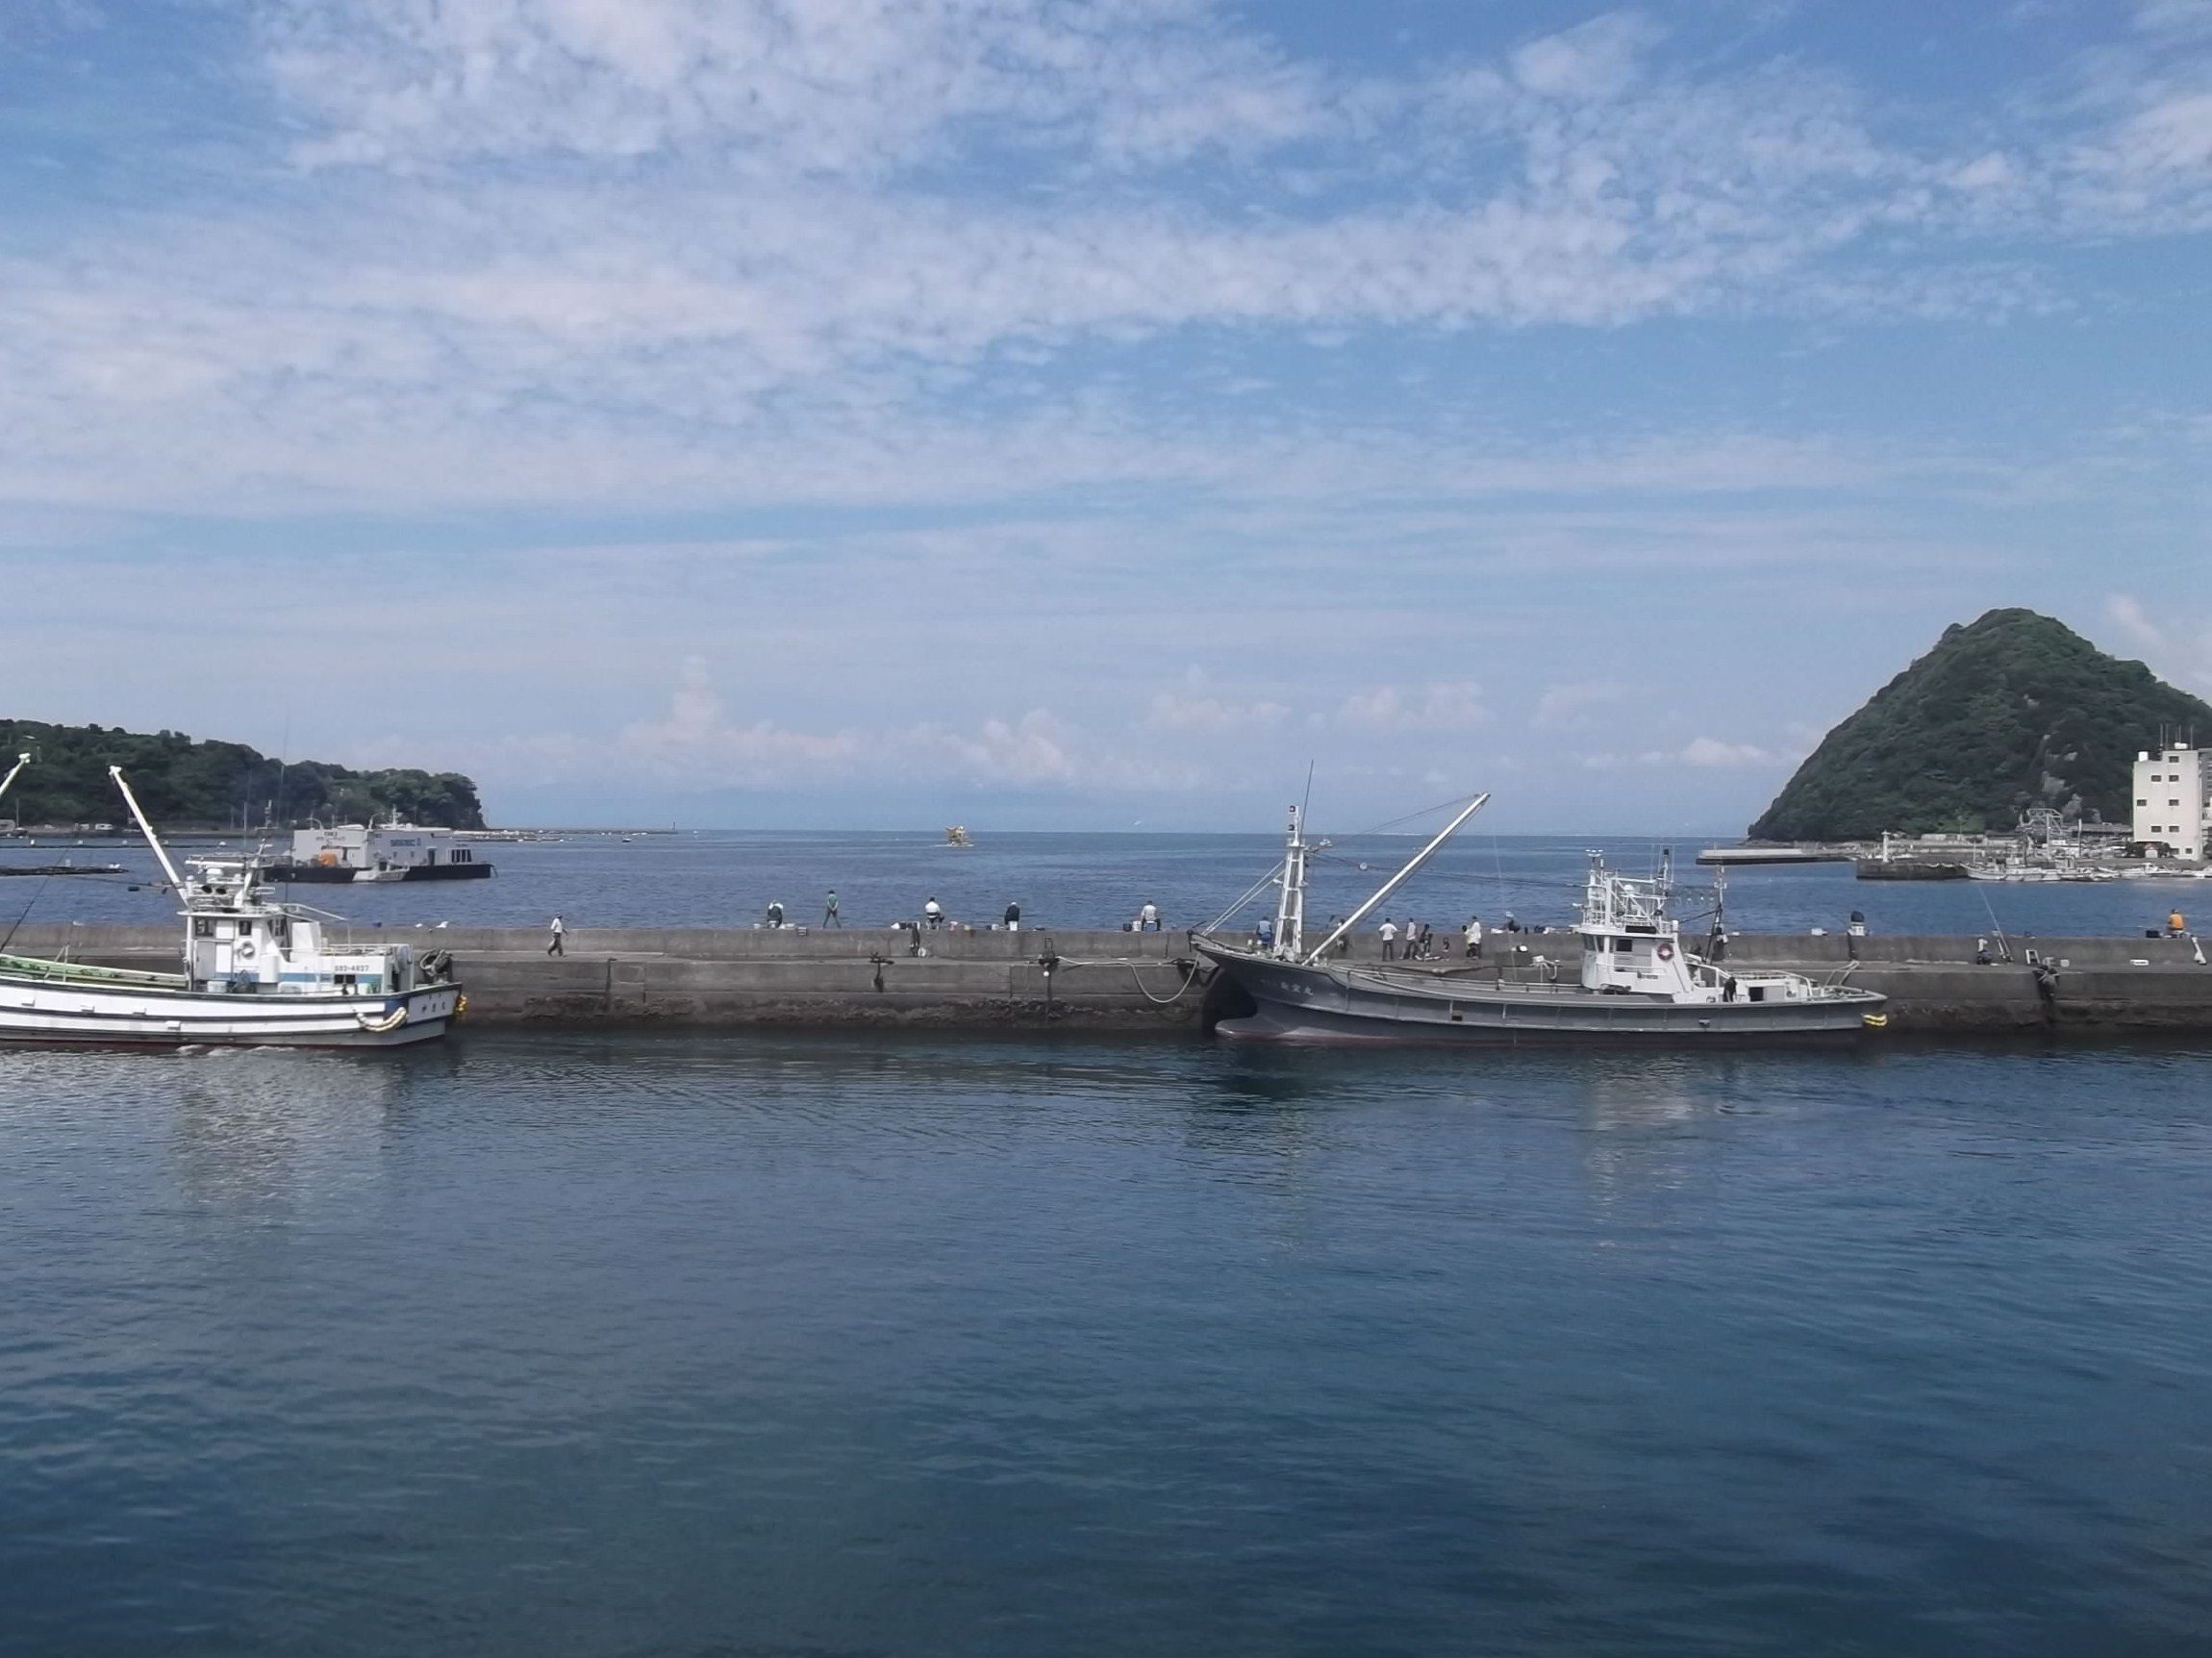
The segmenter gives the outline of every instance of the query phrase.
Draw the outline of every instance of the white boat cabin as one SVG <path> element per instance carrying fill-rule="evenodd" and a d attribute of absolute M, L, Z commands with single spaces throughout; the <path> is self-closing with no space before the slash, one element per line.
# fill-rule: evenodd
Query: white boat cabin
<path fill-rule="evenodd" d="M 1593 851 L 1577 930 L 1582 946 L 1582 988 L 1597 993 L 1645 995 L 1686 1004 L 1817 999 L 1818 987 L 1801 975 L 1778 970 L 1739 971 L 1692 953 L 1682 945 L 1676 921 L 1669 914 L 1670 874 L 1645 879 L 1621 876 L 1606 867 L 1601 854 Z"/>
<path fill-rule="evenodd" d="M 295 865 L 372 871 L 388 871 L 475 863 L 474 849 L 457 843 L 454 830 L 403 823 L 395 819 L 388 823 L 315 825 L 294 830 L 289 861 Z"/>
<path fill-rule="evenodd" d="M 300 906 L 271 902 L 261 897 L 254 865 L 236 861 L 192 860 L 182 892 L 187 921 L 186 972 L 191 987 L 252 994 L 351 995 L 379 996 L 412 991 L 437 975 L 420 970 L 411 944 L 371 947 L 330 946 L 320 920 Z"/>

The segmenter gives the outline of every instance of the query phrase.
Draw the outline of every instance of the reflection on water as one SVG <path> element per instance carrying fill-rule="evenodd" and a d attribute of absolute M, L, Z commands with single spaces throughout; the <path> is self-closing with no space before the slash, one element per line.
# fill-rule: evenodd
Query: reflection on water
<path fill-rule="evenodd" d="M 2212 1486 L 2192 1455 L 2212 1376 L 2212 1108 L 2201 1051 L 1788 1055 L 1375 1054 L 1022 1040 L 477 1034 L 407 1056 L 0 1054 L 0 1396 L 9 1400 L 9 1475 L 0 1490 L 0 1647 L 53 1652 L 1224 1652 L 1980 1653 L 2193 1650 L 2212 1618 Z"/>
<path fill-rule="evenodd" d="M 382 1155 L 423 1070 L 439 1066 L 437 1056 L 324 1054 L 271 1049 L 213 1049 L 169 1056 L 176 1105 L 170 1118 L 170 1143 L 179 1192 L 187 1203 L 241 1219 L 281 1220 L 311 1213 L 324 1218 L 366 1205 L 382 1176 Z"/>

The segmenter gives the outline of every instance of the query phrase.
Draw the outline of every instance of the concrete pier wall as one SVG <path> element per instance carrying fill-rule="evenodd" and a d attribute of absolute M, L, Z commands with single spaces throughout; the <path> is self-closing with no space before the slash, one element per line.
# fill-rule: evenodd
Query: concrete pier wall
<path fill-rule="evenodd" d="M 353 936 L 453 951 L 469 998 L 471 1022 L 490 1025 L 605 1021 L 680 1025 L 848 1024 L 1024 1026 L 1065 1023 L 1105 1030 L 1200 1029 L 1204 985 L 1187 935 L 1088 931 L 909 933 L 901 930 L 580 929 L 566 935 L 565 956 L 548 957 L 542 929 L 355 929 Z M 1731 940 L 1728 962 L 1744 967 L 1779 967 L 1876 990 L 1892 997 L 1892 1028 L 1912 1031 L 2212 1029 L 2212 974 L 2192 939 L 2011 939 L 2012 962 L 1976 966 L 1973 937 L 1739 936 Z M 9 952 L 173 969 L 180 937 L 173 923 L 155 926 L 23 926 L 8 944 Z M 1581 959 L 1574 935 L 1494 936 L 1484 964 L 1575 977 Z M 1351 960 L 1372 960 L 1379 949 L 1371 934 L 1357 941 Z M 2028 951 L 2051 969 L 2038 973 Z M 1437 967 L 1466 967 L 1458 956 Z"/>

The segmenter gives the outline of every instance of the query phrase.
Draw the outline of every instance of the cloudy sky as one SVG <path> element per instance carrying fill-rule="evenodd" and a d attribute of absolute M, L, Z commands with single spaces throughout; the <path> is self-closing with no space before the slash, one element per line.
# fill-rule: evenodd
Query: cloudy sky
<path fill-rule="evenodd" d="M 0 11 L 0 590 L 12 716 L 191 730 L 316 758 L 465 768 L 506 821 L 1268 828 L 1315 763 L 1327 820 L 1368 822 L 1477 786 L 1495 790 L 1497 829 L 1729 829 L 1753 816 L 1814 740 L 1955 620 L 2024 603 L 2212 693 L 2212 0 L 1686 0 L 1631 10 L 1486 0 L 10 0 Z"/>

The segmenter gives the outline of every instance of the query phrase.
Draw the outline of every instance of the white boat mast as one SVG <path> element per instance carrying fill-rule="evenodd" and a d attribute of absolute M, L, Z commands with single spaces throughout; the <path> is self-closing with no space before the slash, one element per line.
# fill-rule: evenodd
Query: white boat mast
<path fill-rule="evenodd" d="M 1302 939 L 1307 857 L 1310 847 L 1301 835 L 1301 811 L 1296 805 L 1290 808 L 1287 849 L 1281 876 L 1281 894 L 1274 932 L 1274 952 L 1279 958 L 1294 959 L 1299 954 Z"/>
<path fill-rule="evenodd" d="M 1491 795 L 1486 791 L 1478 794 L 1399 870 L 1388 880 L 1362 905 L 1304 959 L 1308 966 L 1319 963 L 1329 948 L 1355 927 L 1419 869 L 1455 834 L 1462 825 L 1487 803 Z"/>
<path fill-rule="evenodd" d="M 184 892 L 185 884 L 163 844 L 143 812 L 120 766 L 111 765 L 109 773 L 120 791 L 135 818 L 152 848 L 173 890 L 181 895 Z"/>
<path fill-rule="evenodd" d="M 32 761 L 32 753 L 24 752 L 17 755 L 15 764 L 4 779 L 0 779 L 0 797 L 4 797 L 20 774 Z"/>

